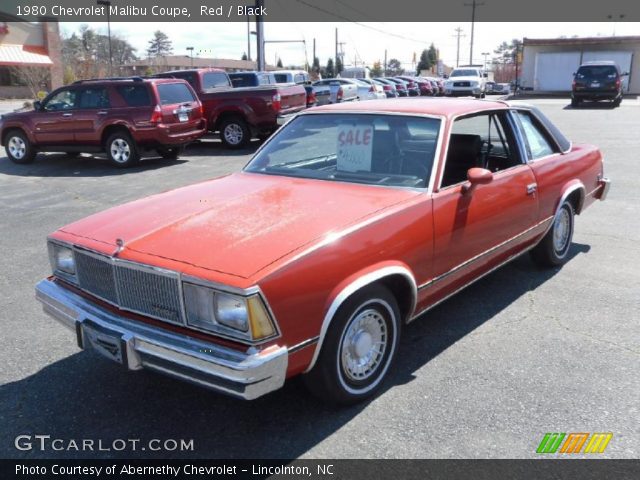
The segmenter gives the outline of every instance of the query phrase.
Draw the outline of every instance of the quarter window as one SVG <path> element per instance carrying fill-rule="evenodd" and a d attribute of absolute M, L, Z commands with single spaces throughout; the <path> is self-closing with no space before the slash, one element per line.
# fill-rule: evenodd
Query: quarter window
<path fill-rule="evenodd" d="M 148 88 L 144 85 L 123 85 L 116 87 L 116 91 L 124 100 L 127 105 L 131 107 L 150 106 L 151 104 L 151 100 Z"/>
<path fill-rule="evenodd" d="M 539 127 L 530 113 L 521 111 L 516 111 L 517 115 L 520 121 L 525 138 L 528 157 L 533 160 L 555 153 L 549 141 Z"/>

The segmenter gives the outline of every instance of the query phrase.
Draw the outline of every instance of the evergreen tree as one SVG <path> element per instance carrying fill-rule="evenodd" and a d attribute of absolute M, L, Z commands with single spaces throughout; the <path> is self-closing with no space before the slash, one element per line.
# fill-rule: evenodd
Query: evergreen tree
<path fill-rule="evenodd" d="M 173 51 L 172 43 L 168 36 L 163 31 L 158 30 L 154 32 L 154 37 L 148 42 L 147 55 L 149 57 L 155 57 L 171 55 Z"/>

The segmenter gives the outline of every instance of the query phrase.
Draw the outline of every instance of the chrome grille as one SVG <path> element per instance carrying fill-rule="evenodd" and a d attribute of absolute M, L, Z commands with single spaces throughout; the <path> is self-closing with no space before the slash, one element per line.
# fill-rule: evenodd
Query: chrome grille
<path fill-rule="evenodd" d="M 456 87 L 468 87 L 470 86 L 470 82 L 466 81 L 457 81 L 459 82 L 454 82 L 453 86 Z"/>
<path fill-rule="evenodd" d="M 81 289 L 126 310 L 169 322 L 182 324 L 182 310 L 180 284 L 178 273 L 166 271 L 143 265 L 121 260 L 82 250 L 76 249 L 75 256 L 79 285 Z"/>
<path fill-rule="evenodd" d="M 136 267 L 123 266 L 116 263 L 116 279 L 118 287 L 120 302 L 123 307 L 141 313 L 177 323 L 181 323 L 181 306 L 179 298 L 179 282 L 176 275 L 172 276 L 160 275 L 152 271 L 143 270 Z"/>
<path fill-rule="evenodd" d="M 110 261 L 105 257 L 97 256 L 87 253 L 76 251 L 75 258 L 80 288 L 105 300 L 112 303 L 117 303 L 117 294 L 115 285 L 114 272 Z"/>

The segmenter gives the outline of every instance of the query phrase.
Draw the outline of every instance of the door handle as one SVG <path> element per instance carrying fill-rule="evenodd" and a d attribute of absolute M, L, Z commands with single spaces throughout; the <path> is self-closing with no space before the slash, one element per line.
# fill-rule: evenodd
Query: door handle
<path fill-rule="evenodd" d="M 105 111 L 98 111 L 97 114 L 100 115 L 105 115 L 109 112 Z"/>
<path fill-rule="evenodd" d="M 70 117 L 74 114 L 70 113 L 63 113 L 62 116 L 65 117 Z"/>
<path fill-rule="evenodd" d="M 532 183 L 532 184 L 527 185 L 527 195 L 532 195 L 536 193 L 537 189 L 537 185 L 536 183 Z"/>

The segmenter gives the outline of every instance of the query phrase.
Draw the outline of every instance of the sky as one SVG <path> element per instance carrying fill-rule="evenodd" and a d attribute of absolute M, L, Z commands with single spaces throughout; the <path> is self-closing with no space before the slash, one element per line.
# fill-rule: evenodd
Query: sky
<path fill-rule="evenodd" d="M 328 23 L 298 22 L 286 23 L 264 22 L 266 63 L 275 64 L 280 57 L 284 65 L 302 65 L 313 60 L 313 39 L 316 38 L 316 54 L 323 66 L 335 53 L 335 29 L 338 29 L 339 42 L 344 42 L 344 66 L 363 63 L 370 66 L 376 61 L 383 61 L 386 48 L 388 59 L 395 58 L 400 60 L 405 69 L 411 69 L 414 51 L 419 59 L 420 52 L 432 43 L 439 49 L 440 57 L 446 65 L 455 66 L 457 55 L 456 27 L 462 28 L 462 36 L 460 40 L 460 64 L 469 64 L 471 22 L 407 23 L 364 22 L 356 24 L 347 22 Z M 174 54 L 188 54 L 187 47 L 194 47 L 194 56 L 239 59 L 247 50 L 247 23 L 239 22 L 186 23 L 112 22 L 111 31 L 127 39 L 137 50 L 138 56 L 144 56 L 148 41 L 152 38 L 154 30 L 161 30 L 168 34 L 173 44 Z M 475 22 L 473 64 L 482 64 L 484 59 L 482 53 L 490 53 L 489 60 L 500 43 L 515 38 L 545 38 L 626 35 L 640 35 L 640 22 L 609 22 L 587 23 L 549 22 L 528 23 L 524 22 Z M 63 32 L 69 34 L 78 29 L 81 23 L 61 23 Z M 106 34 L 106 23 L 89 23 L 90 26 Z M 255 36 L 252 36 L 251 55 L 254 60 L 256 49 Z M 288 40 L 296 43 L 268 43 L 276 40 Z M 255 24 L 251 23 L 251 30 L 255 30 Z"/>

